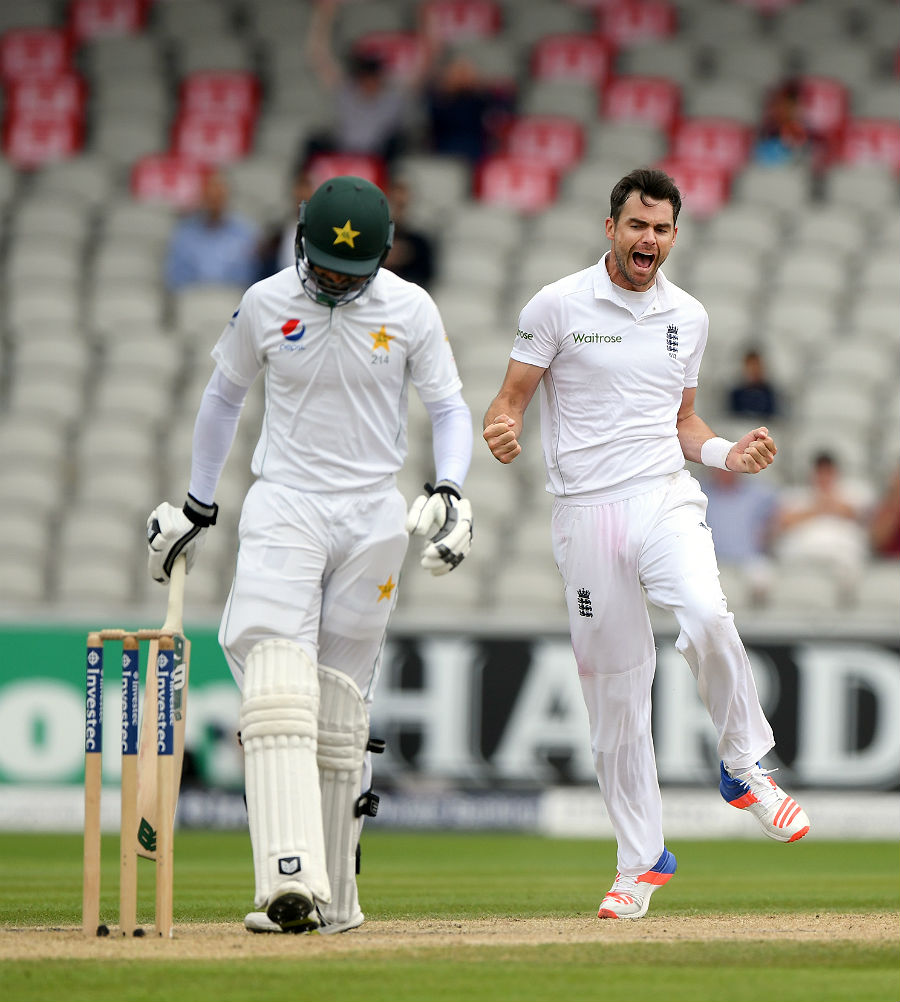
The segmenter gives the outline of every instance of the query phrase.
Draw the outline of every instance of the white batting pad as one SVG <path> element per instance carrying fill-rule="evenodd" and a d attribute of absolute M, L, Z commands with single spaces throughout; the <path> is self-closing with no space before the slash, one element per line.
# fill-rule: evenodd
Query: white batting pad
<path fill-rule="evenodd" d="M 326 866 L 318 771 L 316 760 L 319 684 L 315 665 L 298 645 L 283 638 L 261 641 L 250 650 L 245 663 L 240 724 L 245 763 L 245 786 L 256 883 L 255 906 L 264 908 L 274 888 L 285 883 L 303 883 L 317 900 L 328 902 L 331 896 Z"/>
<path fill-rule="evenodd" d="M 317 754 L 328 874 L 332 895 L 330 906 L 320 908 L 327 924 L 358 925 L 364 919 L 359 907 L 356 882 L 356 852 L 362 828 L 362 817 L 357 816 L 356 805 L 361 793 L 361 784 L 369 730 L 368 714 L 362 695 L 353 680 L 342 672 L 319 664 L 320 702 L 318 720 L 318 749 Z"/>

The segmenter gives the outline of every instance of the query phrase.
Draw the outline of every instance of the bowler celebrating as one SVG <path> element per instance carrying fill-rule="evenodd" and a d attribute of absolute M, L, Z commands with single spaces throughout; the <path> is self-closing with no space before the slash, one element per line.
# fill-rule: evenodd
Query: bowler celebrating
<path fill-rule="evenodd" d="M 612 248 L 597 264 L 542 288 L 523 308 L 505 379 L 484 419 L 484 438 L 497 460 L 510 464 L 521 451 L 519 441 L 525 411 L 539 385 L 547 489 L 554 497 L 552 527 L 554 553 L 564 584 L 573 646 L 589 718 L 592 750 L 599 782 L 618 843 L 618 874 L 599 908 L 599 918 L 640 918 L 647 913 L 651 894 L 673 876 L 677 862 L 664 843 L 660 794 L 651 733 L 651 687 L 655 670 L 655 647 L 645 600 L 674 613 L 681 629 L 675 645 L 687 660 L 718 735 L 721 794 L 731 804 L 752 814 L 770 838 L 791 843 L 807 834 L 810 822 L 801 807 L 778 786 L 759 762 L 775 743 L 760 705 L 750 664 L 721 590 L 711 533 L 705 522 L 706 498 L 684 465 L 687 460 L 754 475 L 772 464 L 777 449 L 765 426 L 751 429 L 736 443 L 719 438 L 693 410 L 699 371 L 708 331 L 708 315 L 699 302 L 667 280 L 660 269 L 675 242 L 681 197 L 673 180 L 660 170 L 636 169 L 615 184 L 605 230 Z"/>

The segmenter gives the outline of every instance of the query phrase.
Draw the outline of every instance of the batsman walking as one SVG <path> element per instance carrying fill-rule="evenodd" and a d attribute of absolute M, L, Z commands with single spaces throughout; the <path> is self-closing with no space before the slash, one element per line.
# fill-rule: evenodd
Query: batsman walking
<path fill-rule="evenodd" d="M 148 518 L 149 568 L 154 579 L 165 582 L 175 557 L 184 551 L 189 571 L 204 533 L 216 520 L 215 490 L 235 434 L 247 389 L 265 369 L 266 401 L 262 430 L 251 463 L 256 479 L 242 504 L 236 572 L 218 637 L 242 696 L 240 728 L 245 764 L 246 799 L 255 871 L 255 909 L 244 920 L 253 932 L 342 932 L 363 923 L 355 881 L 363 816 L 375 814 L 377 798 L 371 791 L 371 752 L 380 749 L 369 737 L 369 709 L 375 693 L 383 642 L 411 532 L 425 537 L 421 565 L 437 576 L 454 569 L 470 550 L 472 509 L 461 493 L 472 451 L 472 418 L 438 309 L 426 291 L 381 267 L 391 246 L 393 227 L 384 193 L 365 179 L 345 175 L 324 182 L 299 208 L 295 265 L 251 286 L 212 351 L 216 366 L 200 404 L 195 426 L 189 490 L 183 509 L 164 502 Z M 431 418 L 436 479 L 408 510 L 394 480 L 406 457 L 408 385 L 411 381 Z"/>
<path fill-rule="evenodd" d="M 590 738 L 598 779 L 618 842 L 618 876 L 599 907 L 599 918 L 639 918 L 646 914 L 651 894 L 673 876 L 677 862 L 664 843 L 661 803 L 651 731 L 651 687 L 655 670 L 655 646 L 645 599 L 675 614 L 680 630 L 676 645 L 687 661 L 717 732 L 721 793 L 727 802 L 752 814 L 770 838 L 792 843 L 810 830 L 807 815 L 758 762 L 775 745 L 772 732 L 760 705 L 751 667 L 720 586 L 712 536 L 705 522 L 706 497 L 685 466 L 686 460 L 754 475 L 775 459 L 776 447 L 765 426 L 750 430 L 737 443 L 718 438 L 694 410 L 700 365 L 708 334 L 708 316 L 701 303 L 667 280 L 660 269 L 675 241 L 681 196 L 673 180 L 660 170 L 634 169 L 614 186 L 604 232 L 612 247 L 597 264 L 543 287 L 523 308 L 505 379 L 484 420 L 484 439 L 499 462 L 511 463 L 521 451 L 520 438 L 526 408 L 540 385 L 541 430 L 548 491 L 553 495 L 552 530 L 554 554 L 564 584 L 573 647 L 590 723 Z"/>

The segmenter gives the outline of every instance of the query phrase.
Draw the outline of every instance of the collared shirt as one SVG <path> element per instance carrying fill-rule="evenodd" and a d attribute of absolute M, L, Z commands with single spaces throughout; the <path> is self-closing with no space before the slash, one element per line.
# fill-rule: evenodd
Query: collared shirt
<path fill-rule="evenodd" d="M 644 313 L 635 319 L 633 302 L 627 302 L 608 276 L 605 257 L 596 264 L 544 287 L 522 309 L 511 358 L 545 368 L 540 394 L 543 451 L 547 469 L 547 491 L 558 496 L 624 496 L 642 490 L 648 481 L 683 469 L 685 461 L 677 435 L 676 421 L 684 388 L 696 386 L 708 332 L 708 316 L 702 304 L 657 272 L 655 297 Z"/>
<path fill-rule="evenodd" d="M 313 302 L 303 291 L 293 266 L 250 286 L 211 354 L 228 380 L 248 387 L 263 367 L 266 371 L 266 406 L 261 434 L 252 459 L 252 471 L 259 477 L 310 492 L 368 489 L 394 475 L 402 467 L 407 451 L 408 384 L 411 380 L 424 404 L 442 400 L 462 389 L 456 365 L 436 304 L 422 288 L 382 268 L 368 288 L 357 299 L 335 309 Z"/>
<path fill-rule="evenodd" d="M 200 213 L 185 218 L 176 227 L 171 237 L 165 268 L 166 283 L 169 289 L 177 290 L 190 285 L 208 283 L 231 284 L 245 288 L 258 278 L 260 265 L 259 246 L 259 233 L 254 225 L 236 216 L 226 216 L 218 225 L 211 225 Z"/>

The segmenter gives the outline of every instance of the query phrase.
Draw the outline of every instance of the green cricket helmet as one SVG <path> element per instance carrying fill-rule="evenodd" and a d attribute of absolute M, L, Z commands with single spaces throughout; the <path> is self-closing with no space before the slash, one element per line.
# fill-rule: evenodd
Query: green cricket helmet
<path fill-rule="evenodd" d="M 348 175 L 331 178 L 320 185 L 308 200 L 300 204 L 295 245 L 296 266 L 304 291 L 314 301 L 333 307 L 343 305 L 358 297 L 373 280 L 392 245 L 394 226 L 391 220 L 386 196 L 375 184 L 361 177 Z"/>

